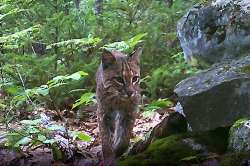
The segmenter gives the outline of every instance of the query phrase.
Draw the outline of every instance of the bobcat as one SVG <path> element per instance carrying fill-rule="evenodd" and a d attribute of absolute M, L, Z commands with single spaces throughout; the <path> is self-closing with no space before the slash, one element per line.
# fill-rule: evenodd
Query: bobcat
<path fill-rule="evenodd" d="M 98 106 L 97 110 L 99 129 L 102 142 L 102 149 L 104 161 L 105 166 L 114 164 L 115 159 L 122 155 L 125 152 L 129 145 L 129 141 L 131 137 L 133 127 L 135 119 L 135 113 L 138 108 L 138 105 L 141 99 L 139 82 L 140 80 L 140 76 L 139 57 L 143 49 L 139 48 L 135 51 L 129 55 L 116 51 L 112 51 L 112 52 L 105 50 L 102 55 L 101 63 L 97 71 L 96 76 L 96 80 L 97 86 L 96 90 L 97 102 Z"/>

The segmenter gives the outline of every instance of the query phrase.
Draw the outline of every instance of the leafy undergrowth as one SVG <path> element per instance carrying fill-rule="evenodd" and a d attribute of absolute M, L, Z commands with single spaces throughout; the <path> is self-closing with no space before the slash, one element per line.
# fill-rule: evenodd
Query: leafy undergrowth
<path fill-rule="evenodd" d="M 32 112 L 26 112 L 26 117 L 37 117 L 37 120 L 30 120 L 16 121 L 14 120 L 8 124 L 0 123 L 0 141 L 1 147 L 6 147 L 1 149 L 0 151 L 1 160 L 0 165 L 8 163 L 17 162 L 21 164 L 17 165 L 23 165 L 20 163 L 26 163 L 38 165 L 40 164 L 45 165 L 52 163 L 59 163 L 79 165 L 84 165 L 88 163 L 94 165 L 98 164 L 101 160 L 101 149 L 96 113 L 96 105 L 92 105 L 88 106 L 85 106 L 76 111 L 70 110 L 65 110 L 62 113 L 64 117 L 64 121 L 58 120 L 56 111 L 41 108 Z M 160 113 L 156 112 L 156 111 L 144 116 L 139 112 L 137 118 L 133 132 L 134 137 L 130 140 L 132 144 L 141 139 L 155 126 L 165 117 L 166 117 L 171 109 L 162 109 Z M 65 149 L 66 153 L 62 153 L 60 149 Z M 7 134 L 7 131 L 12 131 L 11 134 Z M 6 141 L 7 136 L 12 138 Z M 19 120 L 19 117 L 15 118 Z"/>

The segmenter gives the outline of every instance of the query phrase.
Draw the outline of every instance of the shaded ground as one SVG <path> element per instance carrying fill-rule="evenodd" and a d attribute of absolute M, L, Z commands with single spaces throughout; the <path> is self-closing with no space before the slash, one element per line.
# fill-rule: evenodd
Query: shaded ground
<path fill-rule="evenodd" d="M 74 145 L 77 150 L 77 154 L 72 161 L 69 161 L 67 165 L 97 165 L 101 158 L 101 148 L 97 121 L 96 110 L 96 106 L 92 105 L 81 109 L 75 112 L 70 110 L 64 110 L 62 113 L 65 118 L 67 122 L 69 130 L 80 131 L 89 135 L 93 138 L 90 142 L 86 142 L 77 140 Z M 54 166 L 55 165 L 66 165 L 60 161 L 54 161 L 51 149 L 41 146 L 31 148 L 24 145 L 23 151 L 19 153 L 8 151 L 4 148 L 0 150 L 0 165 L 51 165 L 52 162 Z M 163 118 L 167 116 L 169 112 L 174 110 L 168 109 L 162 109 L 149 114 L 143 116 L 143 113 L 138 113 L 137 119 L 133 130 L 134 136 L 131 141 L 131 145 L 144 137 L 146 133 L 159 123 L 160 123 Z M 37 111 L 26 113 L 26 115 L 22 115 L 22 119 L 27 119 L 30 117 L 38 116 L 42 112 L 46 114 L 50 118 L 52 122 L 63 126 L 63 122 L 57 119 L 55 111 L 42 108 Z M 7 127 L 15 129 L 20 128 L 20 124 L 18 120 L 9 124 Z M 4 135 L 6 128 L 6 124 L 0 123 L 0 135 Z M 1 138 L 0 136 L 0 143 L 5 141 L 4 136 Z M 17 120 L 21 117 L 16 117 Z"/>

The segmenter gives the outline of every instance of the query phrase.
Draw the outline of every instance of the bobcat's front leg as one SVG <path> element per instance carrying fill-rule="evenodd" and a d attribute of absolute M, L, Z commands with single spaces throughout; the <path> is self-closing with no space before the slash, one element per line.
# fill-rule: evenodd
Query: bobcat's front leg
<path fill-rule="evenodd" d="M 121 110 L 113 111 L 107 110 L 109 111 L 104 111 L 100 114 L 99 121 L 99 127 L 102 140 L 102 145 L 104 161 L 105 161 L 106 165 L 114 165 L 116 158 L 117 158 L 125 152 L 129 145 L 129 140 L 131 136 L 134 122 L 134 116 L 131 115 L 133 114 L 128 114 L 129 111 Z"/>
<path fill-rule="evenodd" d="M 108 126 L 106 121 L 108 120 L 105 113 L 101 112 L 103 113 L 99 113 L 98 122 L 99 120 L 99 129 L 101 140 L 102 148 L 102 152 L 104 161 L 104 165 L 107 166 L 111 166 L 115 159 L 115 155 L 112 149 L 112 145 L 110 139 L 111 141 L 111 134 L 109 126 Z"/>

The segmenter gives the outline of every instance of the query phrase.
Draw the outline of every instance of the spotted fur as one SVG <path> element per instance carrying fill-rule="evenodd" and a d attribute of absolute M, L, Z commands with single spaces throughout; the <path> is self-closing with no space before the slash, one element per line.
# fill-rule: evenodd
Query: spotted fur
<path fill-rule="evenodd" d="M 96 90 L 98 107 L 98 117 L 99 129 L 102 142 L 102 148 L 104 160 L 106 163 L 115 159 L 125 152 L 129 144 L 129 138 L 130 140 L 135 118 L 135 112 L 138 108 L 139 103 L 141 98 L 140 93 L 140 88 L 139 84 L 140 78 L 140 74 L 139 57 L 141 53 L 141 49 L 137 49 L 136 51 L 129 55 L 124 54 L 120 52 L 115 51 L 111 52 L 105 50 L 102 55 L 102 61 L 97 72 L 96 77 L 97 86 Z"/>

